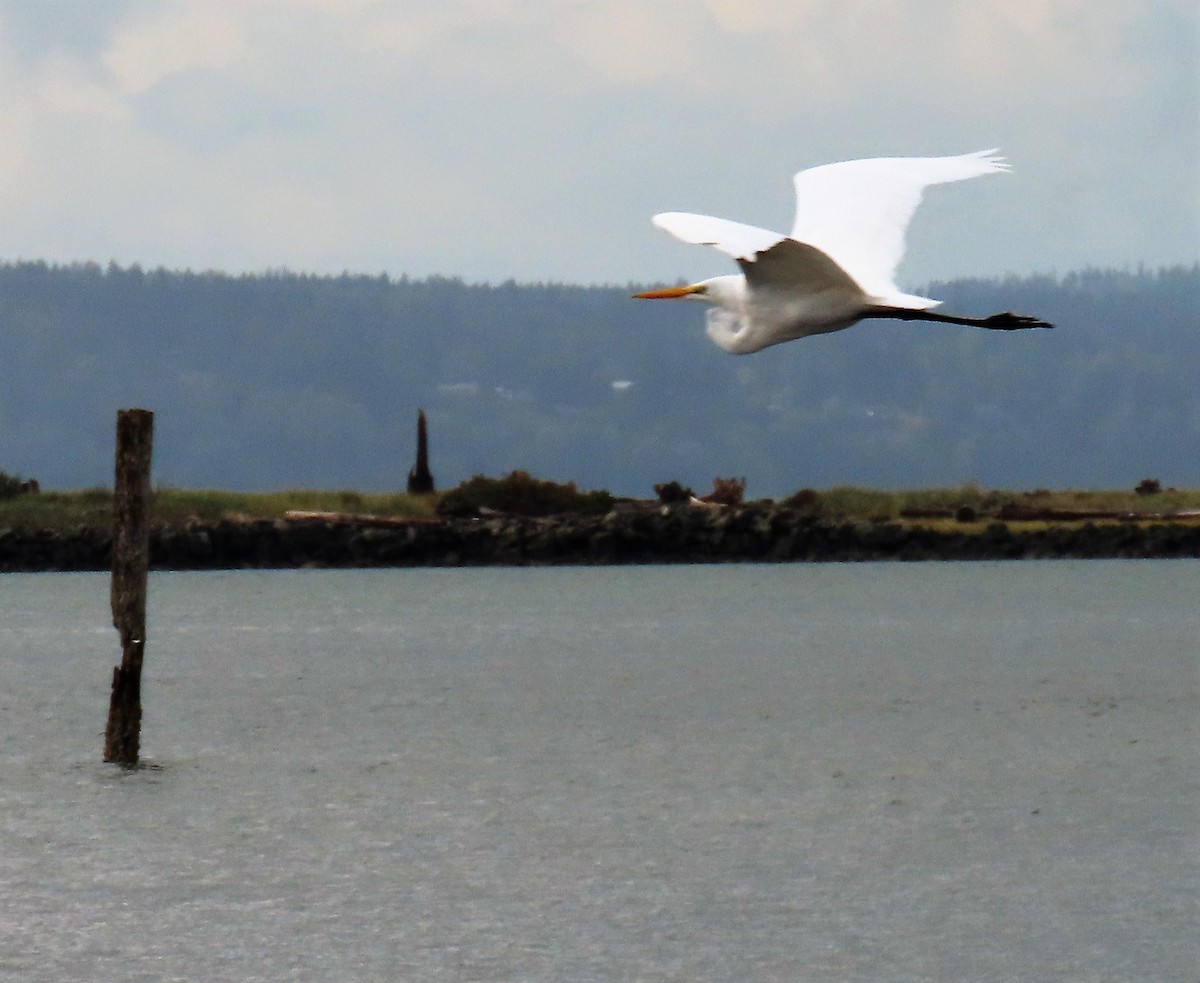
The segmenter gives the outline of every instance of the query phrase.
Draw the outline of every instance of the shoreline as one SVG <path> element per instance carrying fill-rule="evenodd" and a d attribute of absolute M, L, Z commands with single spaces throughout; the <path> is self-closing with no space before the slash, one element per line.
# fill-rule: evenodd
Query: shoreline
<path fill-rule="evenodd" d="M 650 564 L 665 563 L 935 561 L 1047 559 L 1200 558 L 1200 522 L 1152 520 L 1030 522 L 987 519 L 958 528 L 891 521 L 870 522 L 830 519 L 779 507 L 751 505 L 705 510 L 685 505 L 616 510 L 603 515 L 556 515 L 546 519 L 494 514 L 471 518 L 376 520 L 371 517 L 304 515 L 283 519 L 221 520 L 151 528 L 150 561 L 153 570 L 180 570 Z M 111 528 L 84 526 L 66 530 L 0 529 L 0 572 L 106 571 L 111 566 Z"/>

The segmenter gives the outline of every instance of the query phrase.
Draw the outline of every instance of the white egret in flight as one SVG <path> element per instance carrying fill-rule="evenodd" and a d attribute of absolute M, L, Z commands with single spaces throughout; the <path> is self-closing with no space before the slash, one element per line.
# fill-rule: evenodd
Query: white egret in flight
<path fill-rule="evenodd" d="M 1035 317 L 1004 312 L 977 319 L 931 312 L 939 301 L 902 292 L 894 283 L 895 270 L 903 254 L 905 231 L 926 187 L 1009 170 L 1007 162 L 990 150 L 956 156 L 929 158 L 882 158 L 833 163 L 801 171 L 795 175 L 796 215 L 790 236 L 718 218 L 674 211 L 653 216 L 653 223 L 684 242 L 711 246 L 734 258 L 744 274 L 720 276 L 688 285 L 635 294 L 640 299 L 696 299 L 714 305 L 707 313 L 706 333 L 718 346 L 734 354 L 745 354 L 798 338 L 844 329 L 865 318 L 886 318 L 944 322 L 1002 330 L 1053 326 Z"/>

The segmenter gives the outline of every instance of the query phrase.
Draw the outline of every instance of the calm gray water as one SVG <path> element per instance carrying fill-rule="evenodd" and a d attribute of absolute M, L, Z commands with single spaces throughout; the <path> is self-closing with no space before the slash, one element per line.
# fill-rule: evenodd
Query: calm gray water
<path fill-rule="evenodd" d="M 590 980 L 1181 981 L 1198 979 L 1200 562 L 1088 562 L 153 574 L 142 750 L 155 767 L 127 773 L 99 762 L 112 664 L 119 658 L 104 575 L 0 575 L 0 978 L 18 980 Z"/>

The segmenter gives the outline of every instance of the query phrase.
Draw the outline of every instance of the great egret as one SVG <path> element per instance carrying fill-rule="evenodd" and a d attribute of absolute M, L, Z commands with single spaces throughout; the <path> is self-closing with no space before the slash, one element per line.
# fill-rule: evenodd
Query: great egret
<path fill-rule="evenodd" d="M 903 254 L 906 229 L 926 187 L 1009 170 L 1007 162 L 990 150 L 955 156 L 928 158 L 878 158 L 826 164 L 795 174 L 796 216 L 790 237 L 715 217 L 674 211 L 653 216 L 653 223 L 684 242 L 713 246 L 736 260 L 744 275 L 719 276 L 693 284 L 635 294 L 640 299 L 696 299 L 715 305 L 707 312 L 706 333 L 721 349 L 741 355 L 802 337 L 844 329 L 866 318 L 891 318 L 965 324 L 998 331 L 1053 326 L 1031 316 L 1005 312 L 979 318 L 933 313 L 939 301 L 902 292 L 894 283 L 894 272 Z"/>

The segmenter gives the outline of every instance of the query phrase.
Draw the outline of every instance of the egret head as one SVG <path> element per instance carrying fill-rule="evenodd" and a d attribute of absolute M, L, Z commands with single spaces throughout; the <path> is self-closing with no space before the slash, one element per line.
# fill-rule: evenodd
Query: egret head
<path fill-rule="evenodd" d="M 711 278 L 692 284 L 649 291 L 633 295 L 636 299 L 687 299 L 698 300 L 721 307 L 737 310 L 742 309 L 746 298 L 746 282 L 744 277 L 739 275 L 726 275 Z"/>
<path fill-rule="evenodd" d="M 750 335 L 751 320 L 747 313 L 749 294 L 745 277 L 737 274 L 715 277 L 689 285 L 655 290 L 633 295 L 640 299 L 689 299 L 700 300 L 714 306 L 707 313 L 706 332 L 718 346 L 732 353 L 740 354 L 758 350 L 764 345 Z"/>

